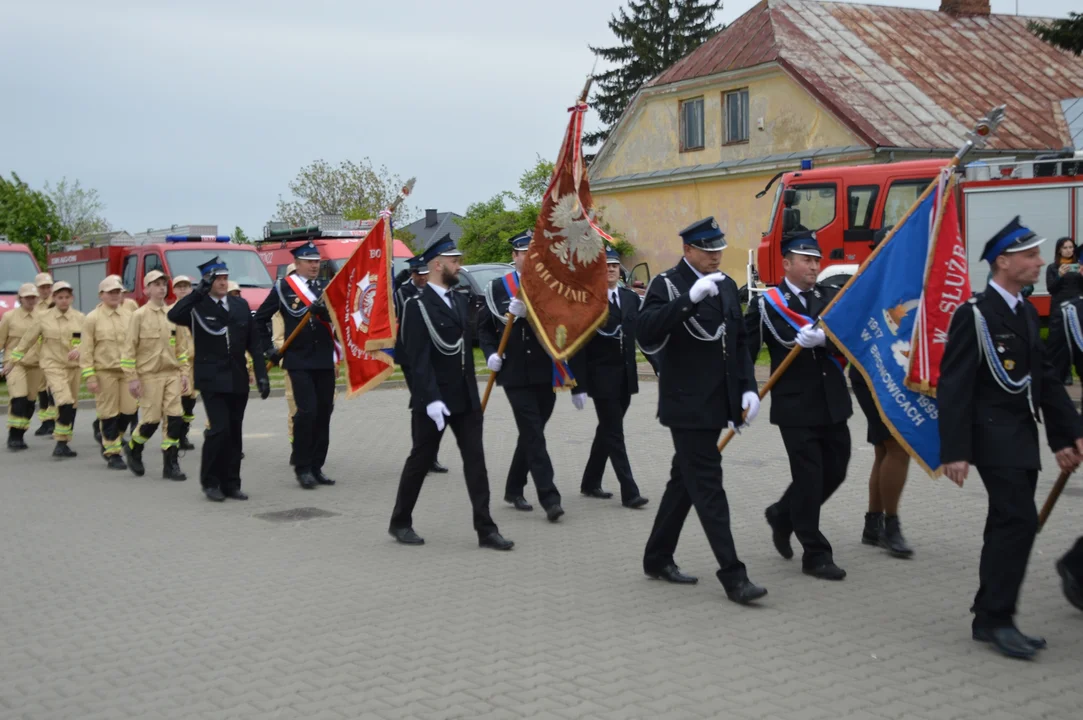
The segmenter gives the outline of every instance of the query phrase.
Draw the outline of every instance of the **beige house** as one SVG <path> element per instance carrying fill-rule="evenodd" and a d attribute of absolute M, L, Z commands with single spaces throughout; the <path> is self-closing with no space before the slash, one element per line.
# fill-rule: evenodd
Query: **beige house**
<path fill-rule="evenodd" d="M 673 265 L 681 252 L 677 231 L 703 216 L 715 215 L 729 242 L 722 269 L 742 278 L 749 249 L 755 248 L 768 225 L 772 196 L 754 197 L 776 173 L 800 169 L 803 159 L 818 165 L 886 162 L 952 155 L 975 120 L 995 105 L 1007 104 L 1007 119 L 984 155 L 1029 156 L 1073 145 L 1061 101 L 1083 96 L 1083 59 L 1050 47 L 1026 30 L 1027 17 L 991 15 L 988 0 L 944 0 L 940 12 L 805 0 L 765 0 L 640 89 L 590 166 L 591 189 L 602 219 L 637 247 L 635 262 L 648 262 L 652 275 Z"/>

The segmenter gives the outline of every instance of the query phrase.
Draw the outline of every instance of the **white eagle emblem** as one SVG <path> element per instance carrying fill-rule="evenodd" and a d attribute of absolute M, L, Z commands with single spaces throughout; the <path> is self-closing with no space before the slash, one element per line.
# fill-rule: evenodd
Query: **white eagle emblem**
<path fill-rule="evenodd" d="M 552 210 L 550 220 L 553 226 L 559 230 L 555 233 L 545 230 L 546 237 L 550 239 L 563 238 L 551 244 L 550 249 L 573 273 L 576 268 L 575 262 L 585 266 L 595 261 L 603 252 L 604 245 L 601 237 L 584 214 L 582 207 L 576 195 L 569 193 L 559 198 Z"/>

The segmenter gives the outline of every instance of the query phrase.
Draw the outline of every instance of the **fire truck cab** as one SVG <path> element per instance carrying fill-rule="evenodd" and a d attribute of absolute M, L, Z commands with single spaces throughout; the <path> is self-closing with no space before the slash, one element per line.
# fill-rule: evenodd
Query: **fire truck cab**
<path fill-rule="evenodd" d="M 780 244 L 785 233 L 802 230 L 815 230 L 823 255 L 821 281 L 840 285 L 851 276 L 886 232 L 897 223 L 948 161 L 940 159 L 882 164 L 807 169 L 781 174 L 774 198 L 769 227 L 749 265 L 749 287 L 757 287 L 757 281 L 771 285 L 781 282 L 783 274 Z M 958 170 L 964 175 L 958 185 L 961 232 L 966 243 L 972 291 L 977 292 L 985 288 L 989 269 L 979 259 L 986 241 L 1018 214 L 1028 226 L 1049 240 L 1041 249 L 1046 262 L 1052 262 L 1055 240 L 1070 236 L 1078 245 L 1083 219 L 1083 165 L 1071 151 L 1029 160 L 1008 159 L 973 162 Z M 1049 298 L 1042 273 L 1031 299 L 1043 317 L 1049 314 Z"/>
<path fill-rule="evenodd" d="M 36 259 L 28 247 L 23 244 L 13 243 L 4 236 L 0 236 L 0 318 L 8 311 L 18 306 L 18 289 L 23 283 L 34 282 L 35 275 L 40 272 Z"/>

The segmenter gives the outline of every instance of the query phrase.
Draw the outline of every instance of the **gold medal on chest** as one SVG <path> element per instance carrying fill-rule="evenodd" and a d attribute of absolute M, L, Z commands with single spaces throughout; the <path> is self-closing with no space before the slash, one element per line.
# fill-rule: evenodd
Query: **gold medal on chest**
<path fill-rule="evenodd" d="M 1008 359 L 1003 360 L 1003 366 L 1006 370 L 1010 371 L 1014 369 L 1016 364 L 1014 360 Z"/>

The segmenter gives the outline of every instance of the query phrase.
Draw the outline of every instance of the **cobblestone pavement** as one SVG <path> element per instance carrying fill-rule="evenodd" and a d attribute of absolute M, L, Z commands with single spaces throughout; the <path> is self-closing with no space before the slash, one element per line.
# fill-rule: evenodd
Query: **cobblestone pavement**
<path fill-rule="evenodd" d="M 823 510 L 823 526 L 849 576 L 840 584 L 803 577 L 798 560 L 784 561 L 773 550 L 762 511 L 785 487 L 788 470 L 777 431 L 762 419 L 730 446 L 725 463 L 737 547 L 754 580 L 771 591 L 760 608 L 730 604 L 712 575 L 716 566 L 694 515 L 686 528 L 677 557 L 684 570 L 702 577 L 696 587 L 676 587 L 644 578 L 639 560 L 670 463 L 670 438 L 654 419 L 656 385 L 646 382 L 627 423 L 632 464 L 651 505 L 642 512 L 578 495 L 579 472 L 588 454 L 595 417 L 560 397 L 548 437 L 568 515 L 552 526 L 540 511 L 519 514 L 499 501 L 515 433 L 507 402 L 497 390 L 485 425 L 495 519 L 517 546 L 510 554 L 477 549 L 459 458 L 451 441 L 440 452 L 451 474 L 429 477 L 414 518 L 428 544 L 420 548 L 397 546 L 385 532 L 399 472 L 409 446 L 405 391 L 392 389 L 337 403 L 328 471 L 340 485 L 303 492 L 288 472 L 283 399 L 251 402 L 245 438 L 244 486 L 253 500 L 211 505 L 199 494 L 197 453 L 182 459 L 188 483 L 160 481 L 160 455 L 149 449 L 146 478 L 107 471 L 94 454 L 87 410 L 78 417 L 74 461 L 52 461 L 48 443 L 33 438 L 30 452 L 0 455 L 3 495 L 0 507 L 0 719 L 251 718 L 259 720 L 385 718 L 745 718 L 763 720 L 1077 718 L 1083 702 L 1083 616 L 1064 601 L 1052 565 L 1083 527 L 1083 494 L 1070 487 L 1036 545 L 1018 619 L 1023 630 L 1048 636 L 1051 645 L 1035 663 L 1012 662 L 969 640 L 969 605 L 974 589 L 986 497 L 975 474 L 963 490 L 913 471 L 903 504 L 904 529 L 918 552 L 912 561 L 898 561 L 859 543 L 871 457 L 860 415 L 851 424 L 856 447 L 849 480 Z M 334 516 L 273 523 L 257 515 L 309 506 Z M 1047 469 L 1038 491 L 1043 500 L 1055 473 Z"/>

